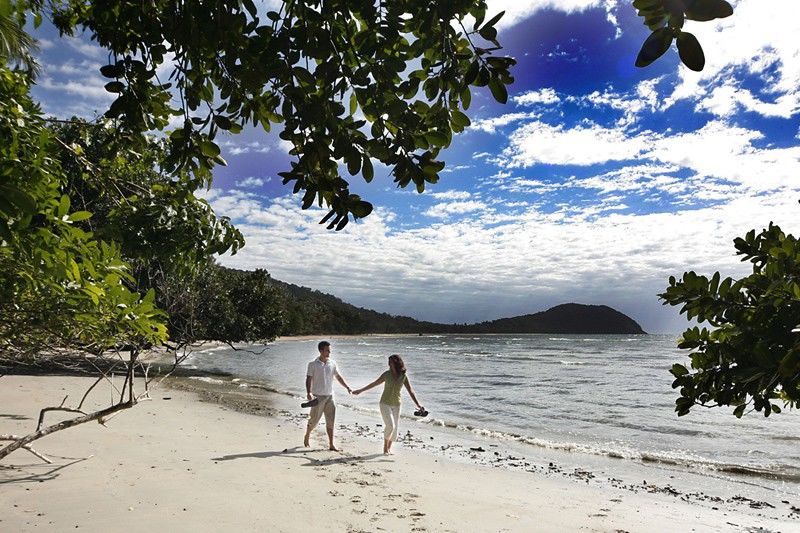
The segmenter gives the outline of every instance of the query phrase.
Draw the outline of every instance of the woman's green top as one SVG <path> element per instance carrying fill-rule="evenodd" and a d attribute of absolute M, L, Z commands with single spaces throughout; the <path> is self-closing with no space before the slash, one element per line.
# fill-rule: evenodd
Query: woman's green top
<path fill-rule="evenodd" d="M 399 406 L 401 403 L 401 390 L 403 386 L 407 381 L 405 371 L 398 376 L 395 376 L 391 370 L 387 370 L 381 376 L 384 380 L 384 389 L 380 399 L 380 403 L 393 406 Z"/>

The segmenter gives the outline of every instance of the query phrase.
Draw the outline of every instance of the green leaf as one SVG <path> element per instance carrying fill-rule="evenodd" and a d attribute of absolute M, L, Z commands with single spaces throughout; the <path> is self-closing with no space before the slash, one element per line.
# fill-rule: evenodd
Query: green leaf
<path fill-rule="evenodd" d="M 219 156 L 221 151 L 218 145 L 216 145 L 213 141 L 207 140 L 202 140 L 199 145 L 202 153 L 204 155 L 207 157 L 212 158 Z"/>
<path fill-rule="evenodd" d="M 726 0 L 690 0 L 686 2 L 687 6 L 685 13 L 688 19 L 696 21 L 709 21 L 714 19 L 727 17 L 733 15 L 733 8 Z"/>
<path fill-rule="evenodd" d="M 87 211 L 78 211 L 70 214 L 69 219 L 74 222 L 82 221 L 89 219 L 92 215 L 92 213 Z"/>
<path fill-rule="evenodd" d="M 120 63 L 117 63 L 113 65 L 105 65 L 100 68 L 100 72 L 104 77 L 113 78 L 118 78 L 123 76 L 125 72 L 124 66 Z"/>
<path fill-rule="evenodd" d="M 507 103 L 508 98 L 508 94 L 507 90 L 505 86 L 498 78 L 493 78 L 489 80 L 488 85 L 492 94 L 496 101 L 503 104 Z"/>
<path fill-rule="evenodd" d="M 686 375 L 689 374 L 688 368 L 687 370 L 685 366 L 675 363 L 672 367 L 670 371 L 675 377 L 681 377 Z"/>
<path fill-rule="evenodd" d="M 370 158 L 368 154 L 363 154 L 362 169 L 362 173 L 364 180 L 368 183 L 372 181 L 374 177 L 374 172 L 373 165 Z"/>
<path fill-rule="evenodd" d="M 662 28 L 653 32 L 645 41 L 639 53 L 635 63 L 637 67 L 644 67 L 649 65 L 665 53 L 670 47 L 673 37 L 670 28 Z"/>
<path fill-rule="evenodd" d="M 704 53 L 700 44 L 693 34 L 686 32 L 681 32 L 676 39 L 676 43 L 681 61 L 689 68 L 694 71 L 702 71 L 704 67 L 705 61 Z"/>
<path fill-rule="evenodd" d="M 70 204 L 71 206 L 70 198 L 66 194 L 61 196 L 57 210 L 57 217 L 62 218 L 69 212 Z"/>
<path fill-rule="evenodd" d="M 125 89 L 125 84 L 119 81 L 114 81 L 107 83 L 104 87 L 107 92 L 114 93 L 122 93 Z"/>
<path fill-rule="evenodd" d="M 233 123 L 228 117 L 220 115 L 215 115 L 213 118 L 214 123 L 222 130 L 229 130 L 233 127 Z"/>
<path fill-rule="evenodd" d="M 362 159 L 360 153 L 355 150 L 351 151 L 353 152 L 348 153 L 345 159 L 347 165 L 348 171 L 351 175 L 355 175 L 359 173 L 361 166 Z"/>
<path fill-rule="evenodd" d="M 356 94 L 353 92 L 350 97 L 349 106 L 349 112 L 350 116 L 356 115 L 355 114 L 358 108 L 358 102 Z"/>
<path fill-rule="evenodd" d="M 471 102 L 471 92 L 469 88 L 470 87 L 466 87 L 461 91 L 460 96 L 462 104 L 462 108 L 465 110 L 469 109 Z"/>
<path fill-rule="evenodd" d="M 505 12 L 506 11 L 501 11 L 493 17 L 483 25 L 484 28 L 488 27 L 492 27 L 504 16 Z"/>
<path fill-rule="evenodd" d="M 456 125 L 462 127 L 466 127 L 470 125 L 470 119 L 463 113 L 456 109 L 451 112 L 451 121 Z"/>
<path fill-rule="evenodd" d="M 365 201 L 359 200 L 348 207 L 353 216 L 357 218 L 363 218 L 367 216 L 372 212 L 373 208 L 372 204 Z"/>

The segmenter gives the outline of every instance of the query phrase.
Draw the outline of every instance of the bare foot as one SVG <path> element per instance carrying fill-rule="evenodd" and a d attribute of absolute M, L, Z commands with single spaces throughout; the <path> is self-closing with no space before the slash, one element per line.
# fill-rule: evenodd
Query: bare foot
<path fill-rule="evenodd" d="M 332 451 L 341 451 L 341 449 L 334 446 L 335 445 L 330 445 L 329 450 Z"/>
<path fill-rule="evenodd" d="M 309 438 L 310 437 L 306 436 L 303 443 L 304 445 L 304 447 L 310 447 Z"/>

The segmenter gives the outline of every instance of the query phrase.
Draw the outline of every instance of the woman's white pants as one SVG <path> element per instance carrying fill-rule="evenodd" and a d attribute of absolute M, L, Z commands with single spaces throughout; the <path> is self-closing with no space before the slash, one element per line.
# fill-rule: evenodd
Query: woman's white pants
<path fill-rule="evenodd" d="M 399 418 L 400 414 L 400 406 L 395 406 L 379 403 L 380 410 L 384 424 L 384 439 L 387 440 L 396 441 L 397 439 Z"/>

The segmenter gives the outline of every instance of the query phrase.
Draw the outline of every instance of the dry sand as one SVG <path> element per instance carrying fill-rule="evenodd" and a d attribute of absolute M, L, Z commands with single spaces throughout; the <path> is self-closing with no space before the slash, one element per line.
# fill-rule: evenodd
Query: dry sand
<path fill-rule="evenodd" d="M 220 404 L 200 401 L 196 392 L 161 386 L 148 400 L 110 420 L 106 427 L 93 423 L 56 433 L 34 443 L 34 448 L 55 461 L 49 466 L 22 449 L 0 462 L 0 531 L 193 531 L 244 531 L 299 532 L 318 530 L 337 532 L 386 531 L 472 532 L 487 531 L 800 531 L 800 515 L 781 509 L 771 515 L 712 502 L 687 501 L 665 492 L 634 491 L 573 478 L 510 470 L 455 461 L 397 444 L 397 455 L 382 456 L 379 441 L 343 431 L 338 441 L 344 452 L 328 452 L 323 427 L 314 432 L 311 449 L 302 448 L 302 410 L 286 411 L 287 398 L 248 403 L 251 414 Z M 65 394 L 77 401 L 93 379 L 57 376 L 5 376 L 0 379 L 0 433 L 24 434 L 34 430 L 39 408 L 60 403 Z M 94 395 L 98 407 L 110 397 L 109 386 Z"/>

